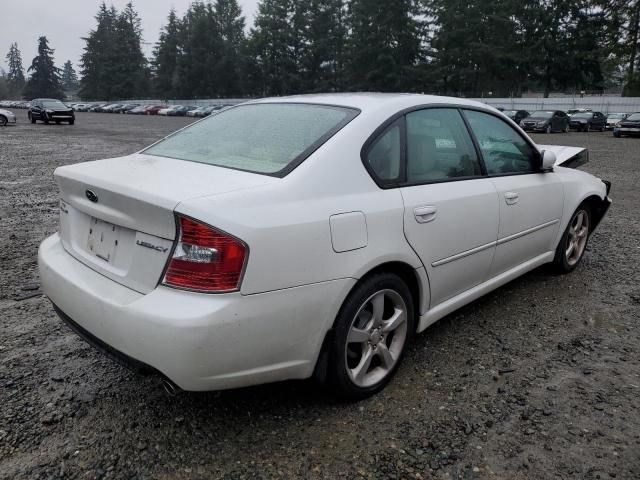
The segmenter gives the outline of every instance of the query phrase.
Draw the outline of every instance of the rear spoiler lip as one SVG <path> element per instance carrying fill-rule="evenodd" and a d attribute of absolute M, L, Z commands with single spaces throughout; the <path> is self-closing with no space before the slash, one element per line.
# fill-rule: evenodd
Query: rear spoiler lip
<path fill-rule="evenodd" d="M 587 149 L 582 147 L 577 147 L 553 145 L 537 145 L 540 152 L 545 151 L 552 151 L 556 156 L 556 161 L 554 166 L 559 166 L 567 168 L 577 168 L 589 162 L 589 153 Z"/>

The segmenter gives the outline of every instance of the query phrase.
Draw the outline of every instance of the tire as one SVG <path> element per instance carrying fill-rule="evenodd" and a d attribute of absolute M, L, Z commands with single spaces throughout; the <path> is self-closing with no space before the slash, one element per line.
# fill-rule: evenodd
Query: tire
<path fill-rule="evenodd" d="M 74 125 L 74 122 L 76 121 L 72 120 L 69 120 L 69 125 Z"/>
<path fill-rule="evenodd" d="M 591 212 L 588 206 L 583 202 L 573 214 L 557 247 L 553 263 L 553 268 L 557 273 L 564 274 L 573 271 L 580 263 L 583 257 L 587 247 L 591 225 Z M 573 245 L 572 249 L 569 248 Z"/>
<path fill-rule="evenodd" d="M 547 127 L 545 129 L 545 133 L 549 134 L 553 132 L 552 131 L 551 125 L 547 125 Z"/>
<path fill-rule="evenodd" d="M 6 126 L 8 122 L 7 118 L 5 116 L 1 115 L 0 116 L 0 126 Z"/>
<path fill-rule="evenodd" d="M 49 120 L 45 117 L 41 120 L 43 120 L 44 124 L 48 125 L 49 124 Z"/>
<path fill-rule="evenodd" d="M 60 120 L 55 120 L 56 125 L 60 125 Z"/>
<path fill-rule="evenodd" d="M 599 131 L 601 132 L 605 132 L 605 126 L 601 126 L 603 127 L 600 127 Z"/>
<path fill-rule="evenodd" d="M 415 324 L 413 298 L 407 284 L 398 276 L 391 273 L 378 273 L 364 280 L 351 292 L 343 304 L 336 319 L 333 332 L 329 339 L 328 348 L 327 382 L 338 398 L 345 400 L 356 400 L 363 399 L 382 390 L 392 378 L 401 362 L 407 346 L 415 331 Z"/>
<path fill-rule="evenodd" d="M 28 117 L 31 123 L 34 124 L 36 123 L 36 119 L 30 114 L 29 113 Z"/>
<path fill-rule="evenodd" d="M 622 135 L 618 132 L 614 132 L 613 135 L 616 138 L 620 138 L 621 136 Z"/>
<path fill-rule="evenodd" d="M 591 124 L 587 123 L 585 127 L 584 126 L 584 131 L 588 133 L 591 131 Z"/>
<path fill-rule="evenodd" d="M 564 127 L 563 132 L 565 133 L 569 133 L 570 129 L 569 124 L 568 124 Z"/>

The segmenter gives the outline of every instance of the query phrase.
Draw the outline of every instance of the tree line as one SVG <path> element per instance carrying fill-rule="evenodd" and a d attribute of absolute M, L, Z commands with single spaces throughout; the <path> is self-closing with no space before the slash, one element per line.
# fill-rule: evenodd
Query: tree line
<path fill-rule="evenodd" d="M 640 0 L 260 0 L 253 26 L 247 32 L 245 19 L 237 0 L 194 1 L 181 17 L 171 10 L 149 60 L 143 53 L 141 20 L 131 2 L 120 11 L 102 2 L 95 17 L 96 25 L 83 40 L 85 44 L 80 67 L 79 96 L 88 100 L 147 98 L 205 98 L 262 96 L 335 91 L 398 91 L 470 96 L 518 96 L 527 90 L 542 91 L 598 91 L 624 85 L 623 95 L 640 95 L 640 73 L 638 67 L 640 32 Z M 45 60 L 52 52 L 42 39 L 24 93 L 34 93 L 27 86 L 51 77 L 53 83 L 79 85 L 70 61 L 63 72 Z M 13 45 L 7 57 L 10 71 L 4 80 L 15 89 L 26 81 L 15 61 L 17 46 Z M 45 68 L 53 72 L 48 76 L 39 73 Z"/>

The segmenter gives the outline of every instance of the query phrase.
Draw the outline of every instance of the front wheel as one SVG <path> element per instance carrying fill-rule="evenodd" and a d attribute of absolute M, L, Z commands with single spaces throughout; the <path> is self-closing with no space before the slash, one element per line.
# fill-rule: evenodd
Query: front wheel
<path fill-rule="evenodd" d="M 570 129 L 569 125 L 568 124 L 564 127 L 563 132 L 565 133 L 569 133 Z"/>
<path fill-rule="evenodd" d="M 337 316 L 333 334 L 328 345 L 328 362 L 327 380 L 339 397 L 348 400 L 356 400 L 365 398 L 382 390 L 394 375 L 403 357 L 408 342 L 415 331 L 414 308 L 412 295 L 405 282 L 395 274 L 389 273 L 376 274 L 365 280 L 350 293 Z"/>
<path fill-rule="evenodd" d="M 1 115 L 0 116 L 0 126 L 6 126 L 8 122 L 7 118 Z"/>
<path fill-rule="evenodd" d="M 588 133 L 591 131 L 591 126 L 592 125 L 588 124 L 584 127 L 584 131 Z"/>
<path fill-rule="evenodd" d="M 36 119 L 30 114 L 29 113 L 28 117 L 31 123 L 34 124 L 36 123 Z"/>
<path fill-rule="evenodd" d="M 583 203 L 574 213 L 557 247 L 553 263 L 554 269 L 559 273 L 568 273 L 574 270 L 578 265 L 582 259 L 588 242 L 591 222 L 591 214 L 589 208 Z"/>
<path fill-rule="evenodd" d="M 613 135 L 616 138 L 620 138 L 621 136 L 622 135 L 618 132 L 614 132 Z"/>
<path fill-rule="evenodd" d="M 74 120 L 69 120 L 69 125 L 74 125 Z"/>
<path fill-rule="evenodd" d="M 545 128 L 545 133 L 550 134 L 552 131 L 551 125 L 547 125 L 546 130 Z"/>

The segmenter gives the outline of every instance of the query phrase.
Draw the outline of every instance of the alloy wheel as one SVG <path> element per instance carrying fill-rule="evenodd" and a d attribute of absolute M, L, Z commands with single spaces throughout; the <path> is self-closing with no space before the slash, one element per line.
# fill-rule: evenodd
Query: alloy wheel
<path fill-rule="evenodd" d="M 584 210 L 579 210 L 572 219 L 568 232 L 565 254 L 568 265 L 572 266 L 578 263 L 584 252 L 587 243 L 589 230 L 589 214 Z"/>
<path fill-rule="evenodd" d="M 372 295 L 361 305 L 351 323 L 345 347 L 346 351 L 345 360 L 348 375 L 352 382 L 359 387 L 369 387 L 378 383 L 384 379 L 392 372 L 402 353 L 407 336 L 407 307 L 401 295 L 394 290 L 386 289 L 377 292 Z"/>

